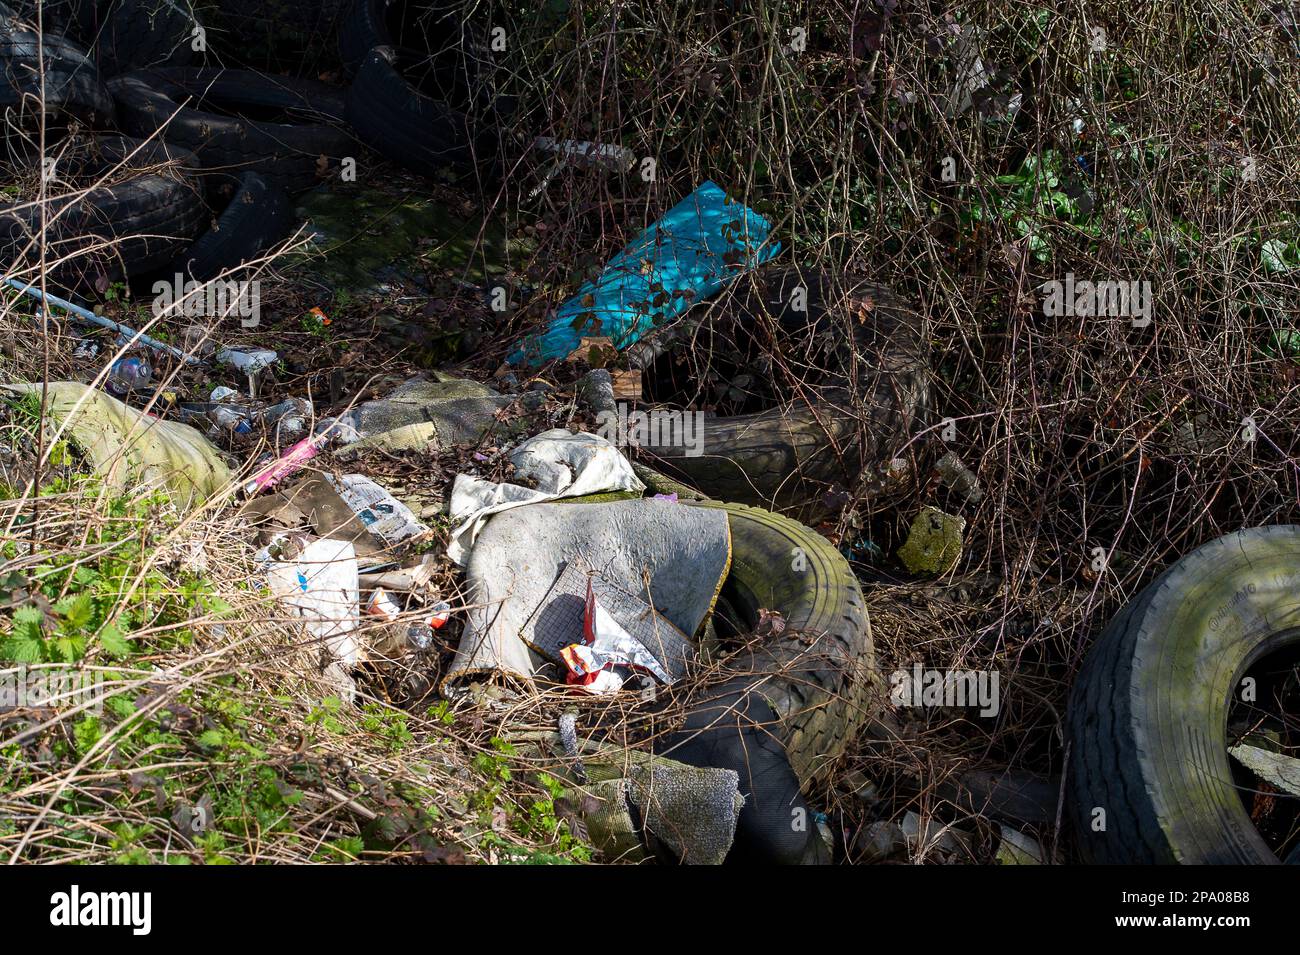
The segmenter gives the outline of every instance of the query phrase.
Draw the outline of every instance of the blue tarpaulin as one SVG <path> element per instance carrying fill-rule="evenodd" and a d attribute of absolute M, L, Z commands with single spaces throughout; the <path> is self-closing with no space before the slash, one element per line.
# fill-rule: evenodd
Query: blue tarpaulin
<path fill-rule="evenodd" d="M 781 244 L 769 241 L 770 223 L 740 203 L 732 202 L 716 184 L 707 180 L 636 238 L 608 263 L 596 281 L 585 283 L 572 298 L 561 304 L 545 332 L 527 337 L 506 361 L 534 365 L 571 354 L 583 337 L 608 337 L 617 349 L 629 347 L 649 331 L 677 317 L 695 303 L 718 292 L 726 284 L 776 255 Z"/>

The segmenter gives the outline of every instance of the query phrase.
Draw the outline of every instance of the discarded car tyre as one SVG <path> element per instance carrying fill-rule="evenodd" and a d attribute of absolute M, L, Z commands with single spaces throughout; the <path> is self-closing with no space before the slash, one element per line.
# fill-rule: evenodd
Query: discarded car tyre
<path fill-rule="evenodd" d="M 42 22 L 47 36 L 62 36 L 88 49 L 103 79 L 131 70 L 148 67 L 188 66 L 200 55 L 194 50 L 195 30 L 201 26 L 188 0 L 44 0 Z M 30 22 L 35 22 L 36 0 L 26 0 L 18 6 L 22 16 Z"/>
<path fill-rule="evenodd" d="M 57 171 L 60 183 L 72 184 L 46 201 L 46 262 L 54 266 L 55 282 L 68 287 L 106 287 L 108 282 L 147 273 L 167 263 L 194 240 L 207 217 L 199 190 L 187 171 L 196 168 L 193 154 L 171 145 L 100 134 L 72 145 Z M 42 219 L 39 204 L 32 202 L 0 203 L 0 249 L 8 258 L 32 262 L 36 259 Z"/>
<path fill-rule="evenodd" d="M 453 65 L 416 75 L 417 55 L 383 46 L 371 50 L 364 58 L 353 83 L 347 93 L 347 118 L 364 142 L 390 161 L 427 176 L 449 168 L 463 174 L 482 168 L 495 157 L 493 136 L 476 132 L 467 111 L 457 107 L 469 104 L 465 79 Z"/>
<path fill-rule="evenodd" d="M 795 334 L 810 345 L 807 353 L 792 357 L 811 378 L 803 393 L 762 412 L 703 420 L 700 448 L 689 448 L 683 443 L 639 443 L 653 467 L 716 498 L 802 513 L 818 510 L 823 493 L 836 486 L 849 487 L 897 441 L 901 445 L 928 403 L 929 375 L 921 317 L 888 288 L 861 276 L 846 276 L 838 286 L 828 273 L 790 268 L 759 271 L 753 287 L 739 294 L 738 309 L 750 326 Z M 795 289 L 803 289 L 805 309 L 796 308 Z"/>
<path fill-rule="evenodd" d="M 338 67 L 334 56 L 338 33 L 348 5 L 347 0 L 216 0 L 211 18 L 233 47 L 226 52 L 233 54 L 239 64 L 280 72 L 288 71 L 296 75 L 316 75 L 324 69 Z"/>
<path fill-rule="evenodd" d="M 97 75 L 95 66 L 84 49 L 64 37 L 48 34 L 40 37 L 32 26 L 13 19 L 3 18 L 0 23 L 0 111 L 21 124 L 23 117 L 34 117 L 42 112 L 42 78 L 41 67 L 43 62 L 43 112 L 47 115 L 67 115 L 93 126 L 109 123 L 113 116 L 113 100 Z"/>
<path fill-rule="evenodd" d="M 449 56 L 453 57 L 472 85 L 478 75 L 477 62 L 474 56 L 475 34 L 467 24 L 456 14 L 427 3 L 416 3 L 405 0 L 356 0 L 348 10 L 339 37 L 339 51 L 345 66 L 354 72 L 373 48 L 383 46 L 414 51 L 444 61 Z"/>
<path fill-rule="evenodd" d="M 122 125 L 134 135 L 147 136 L 160 130 L 163 138 L 193 151 L 204 168 L 234 173 L 251 170 L 293 195 L 319 183 L 322 165 L 352 153 L 352 139 L 343 126 L 344 101 L 333 88 L 311 81 L 269 76 L 249 71 L 200 68 L 137 71 L 110 81 L 108 86 L 117 102 Z"/>
<path fill-rule="evenodd" d="M 201 236 L 173 265 L 173 270 L 200 281 L 206 281 L 256 258 L 290 233 L 294 222 L 292 203 L 284 190 L 267 183 L 263 177 L 254 172 L 246 172 L 240 177 L 237 190 L 210 230 Z"/>
<path fill-rule="evenodd" d="M 340 54 L 346 67 L 350 70 L 356 70 L 369 52 L 377 46 L 395 46 L 395 41 L 387 25 L 387 14 L 393 0 L 354 0 L 347 13 L 339 37 Z"/>
<path fill-rule="evenodd" d="M 200 57 L 193 47 L 196 31 L 202 27 L 192 8 L 185 0 L 113 0 L 113 2 L 96 4 L 99 24 L 93 38 L 93 47 L 102 75 L 109 77 L 140 68 L 188 67 Z"/>
<path fill-rule="evenodd" d="M 1072 689 L 1069 712 L 1069 794 L 1081 852 L 1088 861 L 1103 863 L 1275 863 L 1280 861 L 1253 825 L 1236 787 L 1226 741 L 1228 710 L 1248 669 L 1263 658 L 1300 641 L 1300 525 L 1246 529 L 1207 543 L 1168 568 L 1112 621 L 1095 644 Z"/>
<path fill-rule="evenodd" d="M 825 538 L 800 523 L 765 510 L 731 503 L 691 502 L 685 506 L 716 507 L 727 511 L 732 535 L 732 561 L 720 598 L 742 618 L 734 623 L 747 632 L 759 626 L 763 611 L 778 611 L 785 626 L 741 650 L 729 669 L 738 674 L 701 689 L 688 706 L 685 724 L 662 744 L 658 751 L 684 763 L 737 770 L 745 799 L 730 860 L 791 863 L 827 861 L 828 854 L 801 794 L 801 786 L 822 777 L 861 728 L 881 697 L 867 612 L 861 589 L 847 562 Z"/>

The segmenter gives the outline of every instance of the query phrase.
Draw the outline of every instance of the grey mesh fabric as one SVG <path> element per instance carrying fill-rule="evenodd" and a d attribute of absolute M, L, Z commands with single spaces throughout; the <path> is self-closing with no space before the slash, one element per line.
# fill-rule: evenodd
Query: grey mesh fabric
<path fill-rule="evenodd" d="M 597 803 L 585 819 L 594 843 L 611 858 L 640 858 L 642 848 L 629 807 L 633 807 L 645 830 L 683 864 L 722 864 L 734 840 L 738 817 L 745 800 L 738 787 L 739 777 L 734 770 L 695 767 L 662 758 L 631 766 L 626 777 L 601 781 L 587 788 Z"/>

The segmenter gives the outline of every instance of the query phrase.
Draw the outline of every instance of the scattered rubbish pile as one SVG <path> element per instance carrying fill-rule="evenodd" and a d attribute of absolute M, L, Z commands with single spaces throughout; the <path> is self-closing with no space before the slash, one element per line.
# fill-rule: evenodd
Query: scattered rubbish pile
<path fill-rule="evenodd" d="M 250 587 L 340 701 L 363 707 L 383 678 L 420 681 L 419 706 L 477 707 L 510 733 L 513 703 L 545 715 L 546 730 L 518 733 L 517 745 L 581 792 L 584 831 L 609 859 L 718 864 L 933 861 L 1041 865 L 1056 858 L 1027 828 L 1052 819 L 1063 791 L 1088 859 L 1111 862 L 1277 861 L 1240 800 L 1233 773 L 1300 795 L 1300 767 L 1277 731 L 1234 712 L 1234 685 L 1262 654 L 1291 648 L 1300 535 L 1295 528 L 1259 528 L 1206 544 L 1165 571 L 1112 622 L 1080 675 L 1069 710 L 1070 774 L 1017 786 L 973 770 L 934 789 L 970 821 L 961 825 L 910 809 L 836 830 L 816 807 L 845 790 L 862 805 L 879 801 L 872 780 L 831 781 L 847 753 L 875 738 L 913 747 L 878 665 L 863 580 L 938 588 L 968 562 L 967 520 L 989 502 L 978 454 L 926 443 L 937 396 L 928 315 L 859 268 L 836 271 L 783 263 L 772 222 L 708 179 L 647 206 L 662 214 L 582 280 L 528 290 L 543 307 L 534 315 L 457 316 L 474 355 L 432 370 L 385 353 L 336 349 L 333 305 L 305 279 L 267 327 L 244 291 L 299 226 L 300 213 L 340 180 L 362 146 L 439 184 L 499 178 L 510 147 L 544 156 L 536 201 L 564 169 L 625 176 L 638 157 L 623 145 L 538 136 L 507 144 L 495 127 L 514 107 L 474 59 L 447 63 L 449 36 L 482 46 L 478 31 L 447 16 L 422 50 L 411 46 L 385 2 L 350 6 L 341 40 L 342 69 L 322 81 L 214 66 L 183 48 L 197 19 L 176 7 L 155 29 L 175 40 L 165 52 L 131 38 L 141 5 L 122 2 L 106 31 L 37 37 L 26 5 L 0 11 L 0 99 L 20 129 L 52 121 L 67 162 L 52 182 L 14 133 L 8 171 L 17 184 L 0 205 L 5 304 L 34 329 L 75 330 L 74 379 L 0 384 L 7 402 L 39 407 L 38 443 L 47 460 L 61 447 L 112 497 L 159 492 L 182 514 L 233 514 L 246 545 Z M 1010 125 L 1026 105 L 972 34 L 951 44 L 961 64 L 945 112 Z M 407 291 L 437 314 L 506 290 L 464 263 L 454 304 L 427 295 L 428 274 L 366 282 L 366 317 L 401 338 L 412 319 L 391 314 Z M 346 260 L 351 234 L 385 229 L 382 218 L 306 230 Z M 391 229 L 421 232 L 418 198 L 393 202 Z M 157 281 L 165 289 L 151 316 L 120 301 Z M 431 93 L 422 60 L 467 79 Z M 227 280 L 237 293 L 214 311 L 204 297 Z M 889 496 L 906 484 L 920 496 L 905 509 Z M 1096 806 L 1108 807 L 1109 826 L 1091 826 Z M 34 467 L 25 494 L 51 478 Z M 513 292 L 533 280 L 508 269 Z"/>
<path fill-rule="evenodd" d="M 784 822 L 792 809 L 816 818 L 804 795 L 841 753 L 881 699 L 861 588 L 837 548 L 809 528 L 765 510 L 712 501 L 629 459 L 622 437 L 546 426 L 520 409 L 544 410 L 551 394 L 509 381 L 504 389 L 442 372 L 412 378 L 365 400 L 264 394 L 282 355 L 268 348 L 216 345 L 200 327 L 187 330 L 186 359 L 227 379 L 196 400 L 157 401 L 147 352 L 167 360 L 171 346 L 117 327 L 128 361 L 116 359 L 105 379 L 128 402 L 155 401 L 157 412 L 144 412 L 83 384 L 52 385 L 50 411 L 119 490 L 155 480 L 190 507 L 230 500 L 250 533 L 259 584 L 318 654 L 318 672 L 343 700 L 356 700 L 367 670 L 449 656 L 436 688 L 452 699 L 477 699 L 478 688 L 505 679 L 529 694 L 565 690 L 606 699 L 632 693 L 652 708 L 682 692 L 674 729 L 637 751 L 635 765 L 578 781 L 602 796 L 587 822 L 596 842 L 615 855 L 693 861 L 827 862 L 833 850 L 824 825 L 793 830 Z M 527 343 L 518 359 L 567 358 L 584 337 L 572 321 L 580 312 L 592 320 L 585 330 L 612 336 L 624 349 L 777 252 L 764 223 L 708 183 L 623 252 L 625 259 L 668 244 L 670 251 L 629 291 L 617 261 L 542 336 Z M 398 499 L 368 467 L 401 455 L 452 455 L 458 462 L 435 509 Z M 597 368 L 572 384 L 573 404 L 609 410 L 613 377 Z M 696 687 L 698 675 L 713 667 L 720 642 L 740 648 L 725 670 L 738 674 Z M 117 428 L 94 432 L 70 411 L 77 399 Z M 581 759 L 586 768 L 627 759 L 596 741 L 569 741 L 605 754 Z M 134 428 L 146 437 L 145 452 L 123 454 Z M 660 300 L 651 318 L 628 295 Z"/>

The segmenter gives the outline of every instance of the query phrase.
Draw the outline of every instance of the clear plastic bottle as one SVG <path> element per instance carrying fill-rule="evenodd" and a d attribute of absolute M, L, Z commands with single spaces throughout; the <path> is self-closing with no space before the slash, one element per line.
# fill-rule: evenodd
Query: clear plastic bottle
<path fill-rule="evenodd" d="M 152 380 L 152 368 L 147 359 L 141 356 L 128 355 L 119 359 L 112 365 L 106 383 L 108 391 L 120 398 L 130 392 L 148 388 Z"/>
<path fill-rule="evenodd" d="M 241 435 L 250 434 L 252 429 L 249 412 L 244 408 L 234 405 L 217 403 L 210 406 L 207 412 L 209 419 L 220 428 Z"/>

